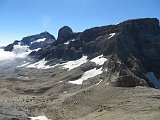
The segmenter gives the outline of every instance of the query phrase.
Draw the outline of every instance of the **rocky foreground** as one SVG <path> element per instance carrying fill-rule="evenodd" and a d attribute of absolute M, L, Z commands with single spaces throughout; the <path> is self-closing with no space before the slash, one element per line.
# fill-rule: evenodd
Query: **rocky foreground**
<path fill-rule="evenodd" d="M 128 20 L 116 25 L 112 25 L 92 28 L 84 31 L 75 33 L 70 27 L 66 26 L 59 30 L 57 41 L 52 35 L 47 32 L 23 38 L 22 40 L 16 41 L 4 48 L 4 50 L 15 54 L 19 48 L 26 46 L 28 55 L 24 57 L 19 57 L 13 60 L 9 60 L 1 61 L 0 66 L 0 120 L 26 120 L 30 117 L 45 116 L 48 118 L 36 118 L 39 120 L 45 120 L 49 119 L 54 120 L 106 120 L 160 120 L 160 90 L 157 88 L 160 88 L 160 32 L 159 20 L 155 18 L 146 18 L 142 19 Z M 35 120 L 34 118 L 30 118 L 31 120 Z"/>

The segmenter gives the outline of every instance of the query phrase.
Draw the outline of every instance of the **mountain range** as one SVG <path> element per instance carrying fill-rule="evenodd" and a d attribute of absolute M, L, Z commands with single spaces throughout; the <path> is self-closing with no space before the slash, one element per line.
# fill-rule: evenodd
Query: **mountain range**
<path fill-rule="evenodd" d="M 74 32 L 69 26 L 65 26 L 59 29 L 57 40 L 54 36 L 47 32 L 42 33 L 25 37 L 21 40 L 17 40 L 10 44 L 0 49 L 1 54 L 0 63 L 0 78 L 1 86 L 0 90 L 2 95 L 0 98 L 0 118 L 7 120 L 25 120 L 30 118 L 32 120 L 48 120 L 48 118 L 55 120 L 67 120 L 71 119 L 80 120 L 90 119 L 95 120 L 104 120 L 108 119 L 119 120 L 135 119 L 148 120 L 158 120 L 159 116 L 160 104 L 158 101 L 160 92 L 159 90 L 160 86 L 160 31 L 159 19 L 155 18 L 141 18 L 128 20 L 115 25 L 111 25 L 91 28 L 81 32 Z M 145 117 L 147 111 L 151 117 Z M 34 118 L 29 116 L 40 116 Z M 42 116 L 38 115 L 45 115 L 48 117 Z M 153 100 L 155 103 L 153 106 Z"/>

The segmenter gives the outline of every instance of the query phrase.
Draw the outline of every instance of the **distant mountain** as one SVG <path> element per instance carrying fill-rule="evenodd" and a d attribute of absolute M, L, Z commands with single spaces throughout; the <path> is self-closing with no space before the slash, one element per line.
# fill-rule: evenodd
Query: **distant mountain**
<path fill-rule="evenodd" d="M 5 51 L 11 51 L 13 50 L 15 45 L 26 46 L 28 46 L 29 49 L 32 50 L 45 47 L 46 46 L 49 44 L 50 44 L 55 41 L 55 37 L 49 33 L 48 32 L 45 32 L 38 34 L 25 37 L 21 40 L 17 40 L 10 44 L 5 47 L 4 48 Z"/>

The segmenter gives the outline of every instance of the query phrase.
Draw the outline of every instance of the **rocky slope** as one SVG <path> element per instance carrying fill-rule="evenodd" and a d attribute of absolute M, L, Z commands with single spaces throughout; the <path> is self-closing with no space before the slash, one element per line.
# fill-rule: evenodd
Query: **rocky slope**
<path fill-rule="evenodd" d="M 106 26 L 91 28 L 84 31 L 75 33 L 70 27 L 66 26 L 62 27 L 59 31 L 57 40 L 47 32 L 23 38 L 21 41 L 16 41 L 4 48 L 9 54 L 18 56 L 20 55 L 15 53 L 17 45 L 22 46 L 19 48 L 26 46 L 31 51 L 22 51 L 29 56 L 21 57 L 17 57 L 13 59 L 0 60 L 0 120 L 27 120 L 30 116 L 31 120 L 39 119 L 38 120 L 46 119 L 44 115 L 50 119 L 55 120 L 87 120 L 111 120 L 136 120 L 159 120 L 160 116 L 159 112 L 160 110 L 160 90 L 155 88 L 160 88 L 160 84 L 159 80 L 160 76 L 160 68 L 159 66 L 160 52 L 159 48 L 160 32 L 159 20 L 155 18 L 146 18 L 144 19 L 140 19 L 128 20 L 118 24 Z M 41 45 L 39 50 L 33 46 L 31 46 L 37 42 Z M 49 43 L 43 43 L 49 40 Z M 33 118 L 32 116 L 41 116 Z"/>

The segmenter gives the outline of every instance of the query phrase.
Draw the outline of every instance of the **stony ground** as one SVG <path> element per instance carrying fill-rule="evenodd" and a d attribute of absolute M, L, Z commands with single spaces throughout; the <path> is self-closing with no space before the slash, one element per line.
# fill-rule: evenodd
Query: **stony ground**
<path fill-rule="evenodd" d="M 56 71 L 49 70 L 45 72 L 41 70 L 37 71 L 32 76 L 34 69 L 29 72 L 23 72 L 23 75 L 15 74 L 17 75 L 1 75 L 0 86 L 0 120 L 13 120 L 13 118 L 19 118 L 19 120 L 26 120 L 27 116 L 34 116 L 45 115 L 49 118 L 53 120 L 109 120 L 160 120 L 160 90 L 151 88 L 143 87 L 126 88 L 116 87 L 112 87 L 104 78 L 100 83 L 101 76 L 89 80 L 93 82 L 89 84 L 79 85 L 75 85 L 68 83 L 68 81 L 76 78 L 84 72 L 75 70 L 68 72 L 65 70 L 60 69 L 56 69 Z M 37 75 L 41 73 L 41 76 Z"/>

